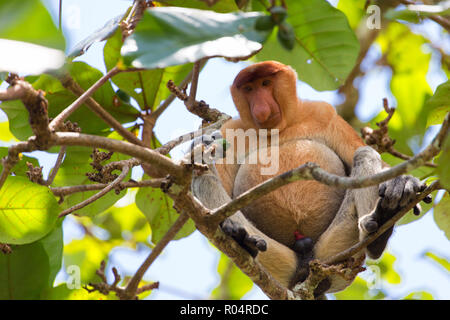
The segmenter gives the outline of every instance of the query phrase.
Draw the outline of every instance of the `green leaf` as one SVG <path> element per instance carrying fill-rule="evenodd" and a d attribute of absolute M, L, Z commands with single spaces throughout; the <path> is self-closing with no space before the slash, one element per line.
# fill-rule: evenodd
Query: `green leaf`
<path fill-rule="evenodd" d="M 399 284 L 401 281 L 400 275 L 395 271 L 394 267 L 394 263 L 396 259 L 396 257 L 388 252 L 384 252 L 382 257 L 378 260 L 374 261 L 373 260 L 369 260 L 367 261 L 367 265 L 371 266 L 370 265 L 378 267 L 380 271 L 380 276 L 385 280 L 391 284 Z"/>
<path fill-rule="evenodd" d="M 135 243 L 140 242 L 145 243 L 151 234 L 149 224 L 146 218 L 138 208 L 134 202 L 126 207 L 113 207 L 94 218 L 94 223 L 98 226 L 108 231 L 110 235 L 110 239 L 123 239 L 134 241 Z"/>
<path fill-rule="evenodd" d="M 18 176 L 27 177 L 26 173 L 28 170 L 28 166 L 27 168 L 26 162 L 32 163 L 34 167 L 39 166 L 39 163 L 37 159 L 20 154 L 19 157 L 20 161 L 15 165 L 11 171 L 14 175 Z M 8 155 L 8 148 L 6 147 L 0 147 L 0 160 Z M 1 162 L 0 165 L 0 170 L 2 170 L 3 166 Z"/>
<path fill-rule="evenodd" d="M 361 0 L 339 0 L 337 7 L 337 8 L 345 14 L 349 22 L 350 26 L 354 29 L 356 29 L 359 24 L 361 20 L 366 14 L 365 7 L 364 9 L 365 5 L 366 2 Z"/>
<path fill-rule="evenodd" d="M 122 19 L 124 15 L 122 14 L 113 18 L 106 22 L 104 26 L 93 33 L 85 39 L 80 42 L 72 49 L 70 54 L 68 55 L 70 58 L 74 58 L 83 54 L 87 51 L 92 44 L 103 41 L 111 37 L 119 27 L 119 23 Z"/>
<path fill-rule="evenodd" d="M 448 193 L 446 193 L 439 203 L 438 203 L 434 209 L 434 220 L 437 226 L 445 233 L 446 237 L 450 240 L 450 197 Z"/>
<path fill-rule="evenodd" d="M 236 11 L 239 9 L 236 4 L 235 0 L 223 0 L 216 2 L 213 6 L 209 6 L 205 1 L 199 0 L 165 0 L 161 4 L 172 6 L 190 8 L 196 9 L 209 10 L 217 12 L 224 13 Z"/>
<path fill-rule="evenodd" d="M 57 273 L 61 269 L 63 243 L 62 230 L 61 226 L 56 228 L 44 238 L 38 241 L 26 245 L 12 246 L 12 254 L 0 254 L 0 299 L 39 299 L 41 293 L 52 286 Z"/>
<path fill-rule="evenodd" d="M 64 263 L 66 268 L 70 266 L 78 266 L 80 269 L 80 280 L 82 284 L 86 284 L 90 282 L 99 282 L 100 278 L 96 274 L 96 270 L 98 270 L 102 261 L 106 261 L 111 250 L 116 246 L 121 244 L 121 241 L 114 240 L 112 241 L 103 241 L 94 237 L 87 236 L 80 240 L 75 240 L 64 246 Z"/>
<path fill-rule="evenodd" d="M 77 97 L 71 92 L 62 87 L 58 79 L 45 75 L 43 75 L 32 84 L 34 88 L 46 91 L 46 98 L 49 103 L 49 107 L 48 111 L 50 117 L 55 117 L 64 109 L 75 101 Z M 120 101 L 119 105 L 115 104 L 115 100 L 116 95 L 110 82 L 107 82 L 98 89 L 91 97 L 97 102 L 117 120 L 121 123 L 132 122 L 136 120 L 137 114 L 137 110 L 127 103 Z M 73 122 L 77 122 L 81 128 L 83 133 L 98 134 L 107 132 L 110 128 L 108 124 L 101 120 L 84 104 L 74 112 L 68 119 Z M 92 86 L 103 74 L 97 69 L 83 62 L 73 62 L 68 65 L 69 72 L 73 79 L 85 90 Z"/>
<path fill-rule="evenodd" d="M 7 121 L 0 123 L 0 140 L 6 142 L 16 142 L 17 140 L 11 132 L 10 133 L 9 126 L 9 122 Z"/>
<path fill-rule="evenodd" d="M 173 208 L 173 200 L 171 199 L 159 189 L 147 188 L 140 188 L 136 195 L 136 205 L 144 214 L 150 224 L 152 231 L 152 242 L 157 243 L 166 233 L 178 217 L 179 215 Z M 180 239 L 189 235 L 195 230 L 195 224 L 189 219 L 188 221 L 177 234 L 173 239 Z"/>
<path fill-rule="evenodd" d="M 112 80 L 119 88 L 136 100 L 142 110 L 149 109 L 154 110 L 157 105 L 163 100 L 169 96 L 170 92 L 166 85 L 169 79 L 178 84 L 184 79 L 192 68 L 191 63 L 186 65 L 170 67 L 163 69 L 158 69 L 135 72 L 127 72 L 116 75 Z M 114 36 L 109 39 L 105 45 L 104 50 L 104 59 L 107 70 L 111 69 L 122 62 L 122 58 L 120 54 L 120 50 L 122 46 L 122 36 L 120 31 L 117 31 Z"/>
<path fill-rule="evenodd" d="M 93 184 L 86 175 L 86 173 L 94 171 L 90 165 L 91 160 L 90 155 L 92 153 L 92 149 L 84 147 L 67 147 L 66 152 L 66 156 L 52 185 L 58 187 L 72 185 Z M 75 211 L 79 215 L 84 215 L 92 217 L 104 211 L 109 208 L 126 194 L 126 190 L 122 190 L 118 195 L 113 190 L 108 193 L 87 206 Z M 87 199 L 100 191 L 99 189 L 98 191 L 78 192 L 65 197 L 61 206 L 65 209 L 69 208 Z M 110 160 L 106 161 L 101 164 L 106 164 L 112 161 L 116 161 L 128 159 L 129 157 L 114 153 Z M 131 173 L 127 175 L 130 177 Z"/>
<path fill-rule="evenodd" d="M 440 265 L 441 266 L 448 272 L 450 272 L 450 263 L 448 260 L 448 259 L 441 257 L 432 252 L 426 252 L 424 255 Z"/>
<path fill-rule="evenodd" d="M 213 299 L 228 300 L 239 300 L 253 287 L 253 283 L 227 256 L 222 253 L 219 261 L 217 271 L 221 277 L 221 281 L 217 287 L 213 290 L 211 294 Z"/>
<path fill-rule="evenodd" d="M 431 53 L 425 53 L 422 49 L 424 44 L 428 42 L 423 36 L 413 33 L 407 26 L 394 22 L 389 24 L 387 29 L 376 39 L 389 64 L 392 68 L 393 74 L 390 85 L 391 91 L 397 102 L 396 111 L 389 123 L 389 132 L 391 137 L 397 141 L 396 149 L 404 153 L 410 152 L 410 139 L 415 136 L 420 140 L 425 132 L 428 115 L 431 110 L 425 106 L 425 102 L 428 97 L 432 95 L 432 91 L 426 79 L 429 67 Z"/>
<path fill-rule="evenodd" d="M 31 128 L 28 121 L 28 113 L 23 103 L 19 100 L 12 101 L 5 101 L 0 104 L 0 108 L 5 112 L 8 118 L 9 122 L 9 130 L 17 139 L 22 141 L 27 140 L 27 138 L 33 135 Z"/>
<path fill-rule="evenodd" d="M 274 33 L 264 45 L 263 50 L 255 56 L 259 60 L 277 60 L 292 67 L 297 70 L 299 79 L 307 83 L 317 90 L 333 90 L 342 85 L 355 64 L 359 51 L 359 43 L 344 14 L 324 0 L 311 1 L 301 0 L 287 0 L 288 16 L 286 21 L 292 25 L 294 29 L 297 43 L 293 50 L 289 51 L 281 48 Z"/>
<path fill-rule="evenodd" d="M 184 64 L 197 61 L 203 58 L 220 56 L 230 58 L 241 58 L 250 56 L 262 48 L 261 44 L 268 37 L 268 32 L 257 31 L 254 27 L 257 18 L 264 14 L 255 12 L 247 13 L 230 13 L 224 14 L 203 10 L 170 7 L 168 8 L 153 8 L 146 11 L 133 34 L 126 39 L 121 51 L 126 63 L 134 67 L 152 69 Z"/>
<path fill-rule="evenodd" d="M 432 300 L 434 299 L 432 294 L 424 291 L 421 291 L 417 292 L 413 292 L 401 299 L 405 300 Z"/>
<path fill-rule="evenodd" d="M 433 125 L 442 124 L 447 113 L 450 112 L 450 79 L 448 81 L 438 86 L 435 91 L 434 95 L 425 102 L 425 108 L 430 109 L 431 113 L 429 114 L 427 122 L 427 126 Z"/>
<path fill-rule="evenodd" d="M 64 51 L 65 45 L 65 41 L 61 31 L 57 29 L 49 13 L 40 1 L 32 0 L 23 0 L 19 1 L 0 1 L 0 38 L 28 42 L 47 47 L 58 49 Z"/>
<path fill-rule="evenodd" d="M 448 136 L 447 136 L 442 146 L 441 153 L 437 161 L 438 166 L 437 168 L 437 172 L 440 179 L 440 183 L 448 190 L 450 189 L 450 165 L 449 167 L 450 159 L 450 137 Z"/>
<path fill-rule="evenodd" d="M 6 71 L 19 74 L 36 75 L 46 72 L 54 72 L 64 66 L 65 58 L 64 52 L 59 50 L 25 42 L 5 39 L 0 39 L 0 46 L 2 49 L 0 52 L 0 71 Z"/>
<path fill-rule="evenodd" d="M 0 192 L 0 242 L 12 244 L 24 244 L 36 241 L 48 234 L 55 224 L 57 216 L 60 211 L 59 205 L 50 190 L 46 187 L 35 184 L 22 177 L 14 176 L 8 177 Z"/>

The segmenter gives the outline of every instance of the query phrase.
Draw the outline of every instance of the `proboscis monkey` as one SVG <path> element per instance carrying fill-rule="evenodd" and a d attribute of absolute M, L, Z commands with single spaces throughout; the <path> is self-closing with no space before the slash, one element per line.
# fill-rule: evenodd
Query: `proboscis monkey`
<path fill-rule="evenodd" d="M 251 65 L 238 74 L 231 87 L 231 95 L 241 118 L 229 120 L 221 129 L 221 133 L 230 145 L 232 158 L 215 165 L 217 173 L 200 176 L 193 183 L 193 192 L 205 206 L 211 209 L 218 207 L 252 187 L 272 177 L 297 167 L 307 162 L 314 162 L 328 172 L 342 176 L 363 176 L 375 174 L 383 170 L 383 164 L 378 153 L 366 145 L 350 125 L 337 114 L 332 106 L 324 102 L 298 100 L 296 89 L 297 76 L 293 68 L 274 61 L 267 61 Z M 418 179 L 411 176 L 401 176 L 377 186 L 359 189 L 345 190 L 325 185 L 315 181 L 298 181 L 277 189 L 244 208 L 222 223 L 222 230 L 230 235 L 254 256 L 283 286 L 290 287 L 307 276 L 307 264 L 312 258 L 323 260 L 347 249 L 369 234 L 375 231 L 394 214 L 409 203 L 423 186 Z M 268 145 L 256 145 L 245 139 L 245 133 L 252 129 L 259 136 L 274 129 L 278 129 L 277 170 L 271 174 L 261 174 L 263 168 L 268 166 L 258 159 L 258 163 L 251 163 L 250 159 L 264 147 L 270 156 L 273 137 L 268 137 Z M 324 280 L 318 288 L 315 295 L 341 290 L 352 282 L 338 278 Z M 369 257 L 377 258 L 381 255 L 392 232 L 392 228 L 365 249 Z M 354 257 L 361 258 L 366 253 L 362 252 Z M 238 147 L 245 140 L 245 148 Z"/>

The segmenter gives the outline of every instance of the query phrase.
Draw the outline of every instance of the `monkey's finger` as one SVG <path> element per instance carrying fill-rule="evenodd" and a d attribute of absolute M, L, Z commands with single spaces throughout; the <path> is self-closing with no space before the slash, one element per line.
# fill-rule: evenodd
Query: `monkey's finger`
<path fill-rule="evenodd" d="M 382 198 L 382 200 L 381 204 L 383 208 L 392 209 L 394 209 L 398 207 L 401 198 L 403 194 L 404 187 L 406 182 L 406 179 L 404 179 L 404 176 L 399 176 L 387 182 L 387 186 L 385 192 L 384 198 Z"/>
<path fill-rule="evenodd" d="M 386 182 L 384 182 L 380 184 L 379 189 L 379 195 L 380 197 L 384 197 L 385 195 L 385 193 L 387 186 Z"/>
<path fill-rule="evenodd" d="M 404 186 L 403 194 L 399 203 L 400 207 L 404 207 L 414 199 L 416 194 L 416 190 L 418 190 L 419 185 L 415 183 L 415 181 L 411 179 L 410 179 L 408 180 L 407 180 Z"/>
<path fill-rule="evenodd" d="M 432 203 L 433 199 L 432 200 L 432 195 L 430 194 L 426 196 L 422 201 L 428 204 L 431 203 Z"/>
<path fill-rule="evenodd" d="M 247 236 L 245 240 L 245 244 L 250 245 L 257 249 L 259 251 L 266 251 L 267 249 L 267 245 L 265 240 L 257 236 Z"/>
<path fill-rule="evenodd" d="M 414 206 L 413 210 L 413 214 L 417 216 L 419 216 L 422 210 L 421 206 L 419 205 L 421 204 L 418 204 Z"/>

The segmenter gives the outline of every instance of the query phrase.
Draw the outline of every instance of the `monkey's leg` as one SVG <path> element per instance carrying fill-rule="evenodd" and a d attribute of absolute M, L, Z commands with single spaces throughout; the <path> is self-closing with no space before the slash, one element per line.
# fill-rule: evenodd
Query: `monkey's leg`
<path fill-rule="evenodd" d="M 373 186 L 366 188 L 347 190 L 343 202 L 334 219 L 328 228 L 321 236 L 314 247 L 315 257 L 320 260 L 324 260 L 348 248 L 357 243 L 360 238 L 360 233 L 358 227 L 358 220 L 374 211 L 378 197 L 378 186 Z M 360 147 L 355 153 L 353 161 L 353 166 L 350 177 L 374 175 L 382 170 L 382 164 L 380 156 L 376 151 L 369 147 Z"/>
<path fill-rule="evenodd" d="M 263 233 L 250 223 L 239 210 L 234 215 L 227 219 L 222 224 L 222 230 L 233 238 L 254 257 L 257 253 L 256 259 L 263 265 L 270 274 L 284 286 L 288 287 L 292 284 L 292 280 L 296 277 L 298 266 L 298 259 L 296 253 L 289 248 L 269 237 Z M 206 174 L 193 179 L 192 190 L 194 194 L 207 208 L 212 209 L 216 208 L 227 202 L 231 201 L 231 199 L 223 187 L 218 177 L 213 174 Z"/>

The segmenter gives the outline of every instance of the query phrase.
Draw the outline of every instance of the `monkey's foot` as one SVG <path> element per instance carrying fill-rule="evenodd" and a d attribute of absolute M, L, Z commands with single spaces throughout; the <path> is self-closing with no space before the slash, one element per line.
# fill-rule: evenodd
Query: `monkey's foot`
<path fill-rule="evenodd" d="M 256 257 L 259 251 L 267 251 L 267 246 L 266 241 L 260 237 L 256 235 L 249 235 L 247 231 L 241 224 L 236 222 L 229 218 L 220 225 L 224 233 L 232 237 L 235 241 L 239 243 L 239 245 L 252 255 L 252 257 Z"/>

